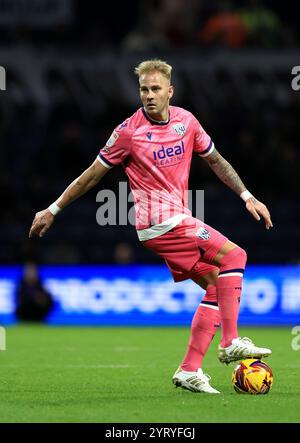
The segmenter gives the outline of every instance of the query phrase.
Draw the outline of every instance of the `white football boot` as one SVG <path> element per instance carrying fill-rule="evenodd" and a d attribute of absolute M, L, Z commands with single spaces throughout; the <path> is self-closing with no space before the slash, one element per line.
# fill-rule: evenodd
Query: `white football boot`
<path fill-rule="evenodd" d="M 248 358 L 260 358 L 269 356 L 273 352 L 267 348 L 263 348 L 255 346 L 251 339 L 244 337 L 239 337 L 232 340 L 232 344 L 229 346 L 224 348 L 219 345 L 218 350 L 218 357 L 220 362 L 227 364 L 234 361 L 241 360 Z"/>
<path fill-rule="evenodd" d="M 174 385 L 177 387 L 180 387 L 189 390 L 193 392 L 200 393 L 200 392 L 212 394 L 220 394 L 220 392 L 215 389 L 209 384 L 210 376 L 206 374 L 205 375 L 200 367 L 198 371 L 186 373 L 184 370 L 183 372 L 180 366 L 175 373 L 172 380 Z"/>

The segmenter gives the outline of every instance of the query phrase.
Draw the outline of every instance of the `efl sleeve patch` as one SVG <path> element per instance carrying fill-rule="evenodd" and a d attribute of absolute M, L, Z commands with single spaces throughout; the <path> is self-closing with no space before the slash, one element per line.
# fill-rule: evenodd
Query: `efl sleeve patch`
<path fill-rule="evenodd" d="M 109 148 L 113 146 L 119 137 L 119 134 L 114 130 L 111 135 L 110 137 L 107 141 L 105 146 L 107 146 Z"/>

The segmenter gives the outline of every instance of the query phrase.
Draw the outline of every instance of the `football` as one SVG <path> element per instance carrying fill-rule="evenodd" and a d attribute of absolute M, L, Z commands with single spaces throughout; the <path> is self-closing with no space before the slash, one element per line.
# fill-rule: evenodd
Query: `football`
<path fill-rule="evenodd" d="M 261 360 L 257 359 L 247 359 L 242 361 L 237 365 L 233 371 L 232 376 L 232 383 L 234 388 L 237 393 L 258 394 L 267 394 L 270 390 L 272 386 L 273 382 L 273 374 L 271 369 L 266 363 Z"/>

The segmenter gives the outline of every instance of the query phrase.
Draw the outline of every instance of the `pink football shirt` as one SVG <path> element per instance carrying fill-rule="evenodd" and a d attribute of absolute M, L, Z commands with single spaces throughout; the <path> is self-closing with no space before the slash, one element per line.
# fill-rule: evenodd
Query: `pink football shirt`
<path fill-rule="evenodd" d="M 143 108 L 138 109 L 135 113 L 115 129 L 104 147 L 100 151 L 98 159 L 105 167 L 110 168 L 122 164 L 129 179 L 130 187 L 133 194 L 136 216 L 136 230 L 142 230 L 157 225 L 170 219 L 178 214 L 192 215 L 187 206 L 188 181 L 193 151 L 203 158 L 208 155 L 215 149 L 212 141 L 193 114 L 179 107 L 169 106 L 169 122 L 161 122 L 153 121 L 146 113 Z"/>

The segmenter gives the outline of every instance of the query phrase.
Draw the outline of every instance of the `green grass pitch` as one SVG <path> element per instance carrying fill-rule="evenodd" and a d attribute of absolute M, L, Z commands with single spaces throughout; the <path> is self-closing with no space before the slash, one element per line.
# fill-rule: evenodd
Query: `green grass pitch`
<path fill-rule="evenodd" d="M 272 347 L 273 355 L 267 360 L 274 372 L 274 386 L 267 396 L 238 395 L 233 389 L 231 383 L 231 373 L 234 365 L 221 365 L 215 356 L 220 336 L 217 334 L 204 361 L 203 370 L 212 376 L 213 386 L 221 391 L 221 395 L 197 394 L 174 387 L 171 382 L 172 375 L 183 358 L 189 335 L 189 328 L 165 328 L 51 327 L 30 325 L 7 327 L 7 350 L 0 353 L 0 419 L 2 423 L 73 422 L 118 423 L 237 423 L 273 423 L 300 423 L 300 351 L 293 351 L 291 344 L 292 339 L 291 328 L 240 328 L 240 335 L 250 337 L 258 345 Z"/>

